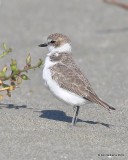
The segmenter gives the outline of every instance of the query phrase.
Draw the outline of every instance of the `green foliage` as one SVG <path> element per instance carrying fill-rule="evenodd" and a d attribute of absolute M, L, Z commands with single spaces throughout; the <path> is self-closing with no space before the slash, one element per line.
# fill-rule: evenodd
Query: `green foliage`
<path fill-rule="evenodd" d="M 4 43 L 2 44 L 3 52 L 0 56 L 0 58 L 2 58 L 11 52 L 12 52 L 12 48 L 8 48 L 6 44 Z"/>
<path fill-rule="evenodd" d="M 5 91 L 7 91 L 7 94 L 10 98 L 11 94 L 11 91 L 18 87 L 23 81 L 24 80 L 30 80 L 28 76 L 25 74 L 27 74 L 29 70 L 34 69 L 41 67 L 42 63 L 43 65 L 43 60 L 41 59 L 40 58 L 38 62 L 37 63 L 37 64 L 32 66 L 31 62 L 31 58 L 32 59 L 30 54 L 28 54 L 28 56 L 26 58 L 26 62 L 25 66 L 21 69 L 18 68 L 18 65 L 16 60 L 15 59 L 11 59 L 10 67 L 6 67 L 8 66 L 6 64 L 0 71 L 0 92 Z M 0 56 L 0 58 L 2 58 L 7 55 L 11 52 L 12 52 L 12 49 L 7 47 L 8 46 L 4 43 L 3 42 L 2 49 L 3 47 L 3 52 Z M 0 96 L 0 100 L 3 99 L 3 95 L 1 93 Z M 10 72 L 9 76 L 8 74 L 7 76 L 7 70 L 11 71 Z"/>

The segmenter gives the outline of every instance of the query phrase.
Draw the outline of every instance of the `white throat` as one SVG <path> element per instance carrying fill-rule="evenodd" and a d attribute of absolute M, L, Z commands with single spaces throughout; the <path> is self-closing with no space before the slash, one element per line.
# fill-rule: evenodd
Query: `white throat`
<path fill-rule="evenodd" d="M 52 53 L 57 52 L 69 52 L 70 54 L 71 50 L 71 45 L 69 43 L 65 43 L 65 44 L 61 46 L 56 48 L 53 46 L 48 46 L 48 50 Z"/>

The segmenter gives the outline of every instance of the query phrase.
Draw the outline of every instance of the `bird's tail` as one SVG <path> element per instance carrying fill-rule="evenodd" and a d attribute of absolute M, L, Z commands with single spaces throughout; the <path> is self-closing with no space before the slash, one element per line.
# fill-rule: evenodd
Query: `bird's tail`
<path fill-rule="evenodd" d="M 111 110 L 115 110 L 115 108 L 109 105 L 98 97 L 98 96 L 93 94 L 92 92 L 88 98 L 91 102 L 98 104 L 102 106 L 108 110 L 110 111 Z"/>
<path fill-rule="evenodd" d="M 99 104 L 105 108 L 110 111 L 111 110 L 115 110 L 115 108 L 111 106 L 99 98 L 95 101 L 97 101 L 97 104 Z"/>

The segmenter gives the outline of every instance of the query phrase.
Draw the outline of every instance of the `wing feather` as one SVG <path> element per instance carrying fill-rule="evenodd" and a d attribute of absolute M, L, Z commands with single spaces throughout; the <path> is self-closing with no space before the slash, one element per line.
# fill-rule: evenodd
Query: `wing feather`
<path fill-rule="evenodd" d="M 99 104 L 105 108 L 109 110 L 109 109 L 116 110 L 114 109 L 116 108 L 112 107 L 105 102 L 100 99 L 96 94 L 91 87 L 90 83 L 88 81 L 84 76 L 80 70 L 78 70 L 77 68 L 70 67 L 70 69 L 68 65 L 67 66 L 61 63 L 57 63 L 51 68 L 52 78 L 58 83 L 61 88 L 68 90 L 75 93 L 76 94 L 90 101 L 90 102 Z"/>
<path fill-rule="evenodd" d="M 89 93 L 90 92 L 91 92 L 95 95 L 96 95 L 94 91 L 92 89 L 90 85 L 88 85 L 88 84 L 81 75 L 81 72 L 80 75 L 78 71 L 77 73 L 76 70 L 71 67 L 70 69 L 68 66 L 67 66 L 63 64 L 59 63 L 56 64 L 51 68 L 52 78 L 58 83 L 61 88 L 68 90 L 77 94 L 82 97 L 87 97 Z"/>

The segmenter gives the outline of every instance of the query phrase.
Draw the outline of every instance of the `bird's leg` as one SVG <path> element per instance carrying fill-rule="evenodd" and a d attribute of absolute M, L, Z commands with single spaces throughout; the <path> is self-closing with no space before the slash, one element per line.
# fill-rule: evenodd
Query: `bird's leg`
<path fill-rule="evenodd" d="M 72 120 L 72 125 L 74 126 L 76 124 L 79 111 L 80 107 L 81 106 L 74 106 L 73 110 L 74 108 L 74 114 Z"/>

